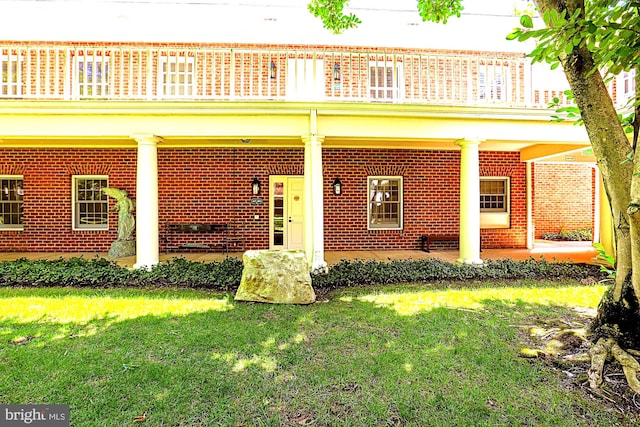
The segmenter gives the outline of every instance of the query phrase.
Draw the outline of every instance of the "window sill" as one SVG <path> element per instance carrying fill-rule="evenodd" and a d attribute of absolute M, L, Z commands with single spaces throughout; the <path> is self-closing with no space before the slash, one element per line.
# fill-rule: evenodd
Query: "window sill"
<path fill-rule="evenodd" d="M 506 229 L 510 228 L 510 213 L 506 212 L 482 212 L 480 215 L 480 228 L 485 229 Z"/>

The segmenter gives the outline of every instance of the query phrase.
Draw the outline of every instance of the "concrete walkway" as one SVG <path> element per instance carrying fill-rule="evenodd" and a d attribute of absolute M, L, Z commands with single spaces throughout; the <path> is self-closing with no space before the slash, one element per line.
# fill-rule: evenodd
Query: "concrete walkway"
<path fill-rule="evenodd" d="M 565 261 L 575 263 L 589 263 L 596 264 L 597 253 L 590 242 L 560 242 L 536 241 L 533 249 L 484 249 L 481 253 L 482 260 L 508 258 L 516 260 L 525 260 L 530 258 L 539 259 L 543 258 L 551 262 Z M 455 263 L 459 255 L 457 250 L 432 251 L 429 253 L 418 250 L 372 250 L 367 251 L 325 251 L 325 259 L 330 266 L 343 259 L 352 260 L 380 260 L 436 258 Z M 81 257 L 88 258 L 99 257 L 108 258 L 106 253 L 72 252 L 0 252 L 0 261 L 13 260 L 20 258 L 53 260 L 61 258 Z M 199 253 L 195 252 L 177 253 L 160 254 L 160 260 L 164 261 L 179 257 L 202 262 L 223 260 L 226 256 L 241 258 L 243 253 Z M 135 257 L 113 259 L 120 265 L 131 268 L 135 262 Z"/>

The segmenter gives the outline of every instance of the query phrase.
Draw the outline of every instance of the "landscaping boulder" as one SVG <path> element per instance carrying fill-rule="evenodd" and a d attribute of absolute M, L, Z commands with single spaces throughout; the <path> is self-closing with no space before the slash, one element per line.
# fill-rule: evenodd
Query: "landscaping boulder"
<path fill-rule="evenodd" d="M 315 302 L 316 296 L 311 284 L 311 279 L 306 258 L 303 251 L 299 250 L 251 250 L 245 252 L 243 256 L 243 271 L 240 284 L 235 296 L 235 300 L 272 303 L 295 304 L 310 304 Z"/>

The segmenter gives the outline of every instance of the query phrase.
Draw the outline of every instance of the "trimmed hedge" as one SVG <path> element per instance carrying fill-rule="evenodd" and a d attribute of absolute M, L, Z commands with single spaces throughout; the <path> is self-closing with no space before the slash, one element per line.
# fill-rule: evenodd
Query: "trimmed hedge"
<path fill-rule="evenodd" d="M 48 260 L 30 260 L 23 258 L 13 261 L 0 262 L 0 286 L 41 287 L 66 286 L 75 287 L 102 287 L 106 288 L 125 287 L 181 287 L 226 290 L 236 289 L 240 282 L 243 265 L 241 260 L 234 258 L 227 258 L 222 261 L 207 263 L 190 261 L 180 258 L 158 264 L 149 270 L 143 269 L 131 270 L 118 266 L 116 262 L 100 258 L 88 259 L 77 257 L 68 259 Z"/>
<path fill-rule="evenodd" d="M 599 280 L 605 277 L 598 266 L 582 264 L 560 263 L 552 263 L 545 260 L 535 260 L 531 258 L 525 261 L 516 261 L 508 259 L 498 260 L 487 260 L 482 267 L 467 265 L 461 265 L 436 259 L 408 260 L 392 260 L 388 262 L 372 261 L 342 261 L 331 268 L 326 276 L 314 275 L 313 280 L 313 286 L 320 288 L 326 287 L 332 288 L 379 284 L 390 284 L 411 283 L 433 281 L 472 281 L 529 279 L 548 280 L 570 279 L 581 280 L 592 278 Z"/>
<path fill-rule="evenodd" d="M 569 230 L 561 230 L 558 232 L 550 232 L 542 234 L 542 239 L 548 240 L 563 241 L 592 241 L 592 228 L 585 228 L 587 229 Z"/>
<path fill-rule="evenodd" d="M 13 261 L 0 262 L 0 286 L 35 287 L 52 287 L 56 286 L 109 288 L 120 287 L 176 287 L 197 288 L 230 291 L 236 290 L 240 282 L 243 267 L 241 259 L 228 258 L 218 262 L 196 262 L 180 258 L 160 263 L 149 270 L 141 269 L 131 270 L 118 266 L 115 262 L 101 258 L 87 259 L 78 257 L 69 259 L 47 260 L 30 260 L 23 258 Z M 455 264 L 436 259 L 376 261 L 344 260 L 333 266 L 326 275 L 312 274 L 313 287 L 317 289 L 330 289 L 353 286 L 410 283 L 433 281 L 511 280 L 524 279 L 556 280 L 563 279 L 581 280 L 591 278 L 598 280 L 606 277 L 598 266 L 566 263 L 555 263 L 531 258 L 525 261 L 501 260 L 489 260 L 481 267 Z"/>

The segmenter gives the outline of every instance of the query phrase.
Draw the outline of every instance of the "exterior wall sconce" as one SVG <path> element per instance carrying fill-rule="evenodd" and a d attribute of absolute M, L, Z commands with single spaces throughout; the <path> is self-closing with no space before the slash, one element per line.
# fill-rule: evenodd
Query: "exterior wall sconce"
<path fill-rule="evenodd" d="M 272 79 L 276 79 L 276 74 L 277 68 L 274 62 L 272 61 L 271 60 L 269 68 L 270 72 L 270 78 Z"/>
<path fill-rule="evenodd" d="M 340 80 L 341 78 L 341 72 L 340 65 L 337 63 L 335 63 L 333 67 L 333 79 L 336 80 Z"/>
<path fill-rule="evenodd" d="M 342 193 L 342 183 L 338 176 L 337 176 L 332 184 L 333 192 L 334 195 L 341 195 Z"/>
<path fill-rule="evenodd" d="M 252 195 L 256 196 L 260 194 L 261 185 L 260 182 L 257 177 L 254 177 L 254 178 L 251 184 L 251 191 Z"/>

